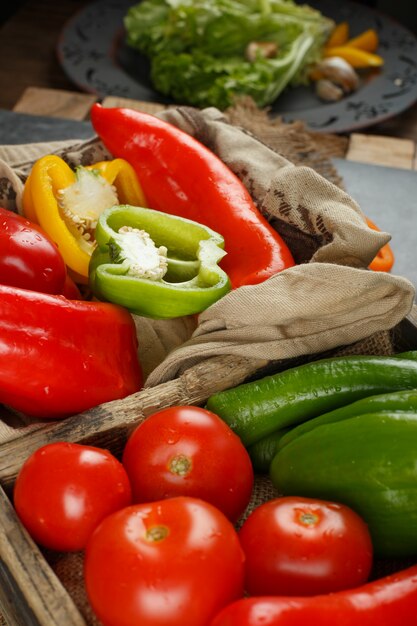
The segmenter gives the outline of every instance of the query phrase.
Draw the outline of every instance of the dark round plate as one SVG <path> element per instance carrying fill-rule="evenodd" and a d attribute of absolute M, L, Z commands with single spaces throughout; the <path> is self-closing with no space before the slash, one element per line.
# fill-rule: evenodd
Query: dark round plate
<path fill-rule="evenodd" d="M 271 115 L 280 115 L 285 121 L 302 120 L 311 130 L 339 133 L 365 128 L 394 116 L 411 106 L 417 99 L 417 38 L 407 29 L 389 17 L 366 6 L 352 2 L 335 2 L 331 0 L 313 0 L 308 3 L 337 22 L 348 21 L 352 37 L 372 27 L 378 32 L 380 43 L 379 52 L 385 60 L 383 70 L 366 73 L 358 91 L 335 103 L 324 103 L 319 100 L 311 87 L 287 88 L 270 107 Z M 93 2 L 74 16 L 66 25 L 60 35 L 57 45 L 57 52 L 61 65 L 68 76 L 80 89 L 103 97 L 109 95 L 168 104 L 174 102 L 153 90 L 149 75 L 149 62 L 144 56 L 126 45 L 123 20 L 129 7 L 137 3 L 131 0 L 100 0 Z"/>

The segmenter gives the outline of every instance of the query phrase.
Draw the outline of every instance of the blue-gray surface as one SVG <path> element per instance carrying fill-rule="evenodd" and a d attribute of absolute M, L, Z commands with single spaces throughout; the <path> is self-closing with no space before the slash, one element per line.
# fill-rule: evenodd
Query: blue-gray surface
<path fill-rule="evenodd" d="M 390 244 L 396 257 L 392 273 L 406 277 L 417 287 L 417 171 L 403 169 L 364 164 L 335 158 L 334 163 L 344 181 L 345 187 L 348 192 L 358 203 L 365 214 L 377 224 L 379 228 L 391 234 L 392 238 Z"/>
<path fill-rule="evenodd" d="M 43 116 L 37 116 L 0 109 L 0 143 L 4 145 L 13 145 L 26 143 L 72 139 L 87 139 L 93 136 L 94 132 L 90 123 L 59 118 L 54 118 Z"/>

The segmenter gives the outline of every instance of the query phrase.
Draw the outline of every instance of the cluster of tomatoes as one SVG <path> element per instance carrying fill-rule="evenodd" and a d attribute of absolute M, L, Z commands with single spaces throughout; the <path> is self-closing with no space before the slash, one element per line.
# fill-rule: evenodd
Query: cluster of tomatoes
<path fill-rule="evenodd" d="M 65 442 L 47 444 L 30 456 L 22 467 L 15 484 L 14 503 L 18 516 L 35 541 L 42 546 L 56 551 L 84 551 L 84 575 L 87 594 L 94 611 L 104 626 L 209 626 L 223 608 L 246 595 L 310 595 L 350 588 L 367 581 L 372 563 L 372 545 L 366 524 L 348 507 L 333 503 L 293 497 L 275 498 L 253 508 L 251 504 L 254 482 L 254 473 L 248 453 L 236 434 L 214 413 L 195 406 L 177 406 L 154 413 L 139 425 L 129 437 L 120 461 L 106 449 Z"/>

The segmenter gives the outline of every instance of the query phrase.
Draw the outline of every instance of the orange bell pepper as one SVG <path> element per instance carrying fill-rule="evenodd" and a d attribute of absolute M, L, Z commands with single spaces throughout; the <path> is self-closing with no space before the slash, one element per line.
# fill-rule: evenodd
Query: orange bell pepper
<path fill-rule="evenodd" d="M 389 244 L 385 244 L 379 251 L 369 266 L 369 270 L 378 271 L 390 272 L 394 263 L 395 258 L 392 250 Z M 366 222 L 369 227 L 374 230 L 379 231 L 380 230 L 373 221 L 366 217 Z"/>

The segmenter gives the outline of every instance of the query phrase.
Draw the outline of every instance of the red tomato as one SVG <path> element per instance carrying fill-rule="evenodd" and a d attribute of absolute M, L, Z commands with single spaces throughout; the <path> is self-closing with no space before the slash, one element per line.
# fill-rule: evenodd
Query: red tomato
<path fill-rule="evenodd" d="M 236 531 L 230 521 L 217 509 L 208 503 L 195 498 L 177 497 L 151 503 L 131 506 L 106 518 L 92 535 L 87 545 L 84 571 L 87 594 L 94 611 L 104 626 L 206 626 L 221 608 L 243 595 L 243 554 Z"/>
<path fill-rule="evenodd" d="M 138 426 L 127 442 L 122 460 L 130 479 L 135 502 L 147 502 L 181 495 L 200 498 L 217 506 L 230 520 L 235 521 L 247 506 L 251 495 L 254 479 L 252 465 L 248 453 L 238 437 L 223 420 L 213 413 L 195 406 L 176 406 L 153 414 Z"/>
<path fill-rule="evenodd" d="M 328 593 L 361 585 L 368 579 L 372 565 L 373 553 L 371 540 L 367 525 L 354 511 L 345 505 L 299 497 L 281 497 L 270 501 L 256 508 L 249 516 L 240 529 L 239 536 L 246 558 L 246 591 L 252 595 L 294 595 L 303 596 Z"/>
<path fill-rule="evenodd" d="M 121 463 L 108 451 L 90 446 L 60 442 L 46 445 L 40 448 L 27 459 L 17 477 L 14 490 L 14 503 L 18 516 L 34 540 L 41 545 L 54 550 L 63 551 L 78 551 L 83 550 L 91 533 L 104 518 L 111 513 L 131 504 L 131 490 L 127 475 Z"/>
<path fill-rule="evenodd" d="M 40 228 L 23 217 L 0 207 L 0 284 L 12 286 L 50 294 L 62 294 L 65 288 L 66 276 L 66 265 L 56 245 Z"/>

